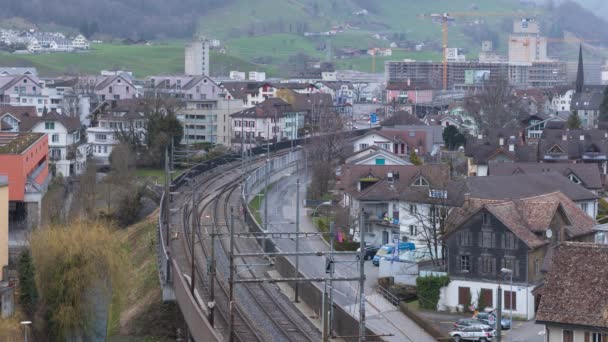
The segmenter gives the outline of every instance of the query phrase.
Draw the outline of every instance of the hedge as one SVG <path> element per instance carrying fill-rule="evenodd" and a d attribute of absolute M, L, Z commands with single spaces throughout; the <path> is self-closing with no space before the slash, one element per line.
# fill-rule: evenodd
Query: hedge
<path fill-rule="evenodd" d="M 431 276 L 427 277 L 419 277 L 416 279 L 417 293 L 419 301 L 420 307 L 424 309 L 436 310 L 440 295 L 440 289 L 448 285 L 449 284 L 449 280 L 448 276 Z"/>

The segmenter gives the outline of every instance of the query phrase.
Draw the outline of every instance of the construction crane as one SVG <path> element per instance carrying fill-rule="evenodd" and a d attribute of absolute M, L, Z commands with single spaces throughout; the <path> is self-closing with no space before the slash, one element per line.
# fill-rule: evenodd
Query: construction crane
<path fill-rule="evenodd" d="M 441 13 L 419 14 L 418 17 L 423 18 L 430 19 L 434 21 L 438 21 L 442 23 L 443 43 L 443 89 L 447 91 L 447 75 L 448 63 L 447 59 L 448 39 L 448 26 L 449 22 L 454 20 L 459 17 L 488 17 L 492 16 L 515 17 L 528 17 L 535 16 L 536 14 L 520 12 L 463 12 L 449 13 Z"/>

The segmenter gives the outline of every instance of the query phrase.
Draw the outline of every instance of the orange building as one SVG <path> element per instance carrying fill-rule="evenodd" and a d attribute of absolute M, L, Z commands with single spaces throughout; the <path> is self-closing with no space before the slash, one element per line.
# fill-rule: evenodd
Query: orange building
<path fill-rule="evenodd" d="M 11 222 L 24 222 L 28 228 L 35 227 L 40 222 L 42 198 L 46 192 L 50 178 L 48 166 L 48 139 L 47 134 L 15 132 L 0 132 L 0 174 L 7 176 L 9 189 L 9 217 Z"/>

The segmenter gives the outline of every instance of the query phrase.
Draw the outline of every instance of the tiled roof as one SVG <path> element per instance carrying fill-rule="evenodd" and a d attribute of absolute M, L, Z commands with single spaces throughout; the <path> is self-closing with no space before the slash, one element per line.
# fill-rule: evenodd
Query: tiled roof
<path fill-rule="evenodd" d="M 343 190 L 361 201 L 377 201 L 400 200 L 411 202 L 428 203 L 435 201 L 430 196 L 429 189 L 447 191 L 448 199 L 439 199 L 443 202 L 449 203 L 453 197 L 457 195 L 455 191 L 451 196 L 450 186 L 449 165 L 423 165 L 419 166 L 411 165 L 396 165 L 392 166 L 384 165 L 361 165 L 347 164 L 342 167 L 342 173 L 339 188 Z M 360 179 L 371 177 L 378 179 L 376 183 L 360 191 L 358 189 L 358 184 Z M 420 176 L 429 183 L 429 186 L 414 186 L 412 185 Z M 393 182 L 389 181 L 388 176 L 389 172 L 393 174 Z"/>
<path fill-rule="evenodd" d="M 485 199 L 500 200 L 505 200 L 525 198 L 560 191 L 569 198 L 574 201 L 589 200 L 597 199 L 597 196 L 580 185 L 574 183 L 557 173 L 551 172 L 542 174 L 520 174 L 505 176 L 469 177 L 465 180 L 467 191 L 472 197 Z"/>
<path fill-rule="evenodd" d="M 540 159 L 556 159 L 573 160 L 585 158 L 585 156 L 597 158 L 606 159 L 608 154 L 608 134 L 606 131 L 597 129 L 576 129 L 572 130 L 566 129 L 545 129 L 538 144 Z"/>
<path fill-rule="evenodd" d="M 233 97 L 237 99 L 246 100 L 248 94 L 257 93 L 259 88 L 265 84 L 269 84 L 262 82 L 225 82 L 220 85 L 229 92 Z"/>
<path fill-rule="evenodd" d="M 571 200 L 561 192 L 554 192 L 536 196 L 507 200 L 477 198 L 472 195 L 465 202 L 463 206 L 452 210 L 446 220 L 446 236 L 458 230 L 459 227 L 478 211 L 486 209 L 522 240 L 528 247 L 532 249 L 548 243 L 544 233 L 549 227 L 558 209 L 562 211 L 568 220 L 566 228 L 567 238 L 573 238 L 593 234 L 594 221 Z"/>
<path fill-rule="evenodd" d="M 16 118 L 19 122 L 19 130 L 25 132 L 30 131 L 33 127 L 39 120 L 36 107 L 32 106 L 0 106 L 0 117 L 4 116 L 5 114 L 9 114 Z"/>
<path fill-rule="evenodd" d="M 286 102 L 278 98 L 269 98 L 258 104 L 254 107 L 250 108 L 234 113 L 230 115 L 231 117 L 246 118 L 268 118 L 281 117 L 288 113 L 292 113 L 296 110 L 290 105 Z"/>
<path fill-rule="evenodd" d="M 552 268 L 547 275 L 539 308 L 536 314 L 536 321 L 540 323 L 549 323 L 582 326 L 593 328 L 608 329 L 608 298 L 606 291 L 608 284 L 608 245 L 585 243 L 566 242 L 556 247 L 552 261 Z"/>
<path fill-rule="evenodd" d="M 408 125 L 425 125 L 422 121 L 413 115 L 407 112 L 403 111 L 397 111 L 390 117 L 381 122 L 382 127 L 383 126 Z"/>
<path fill-rule="evenodd" d="M 602 189 L 602 181 L 598 166 L 593 163 L 576 163 L 578 164 L 565 163 L 490 163 L 488 173 L 492 176 L 506 176 L 518 174 L 545 174 L 551 172 L 555 172 L 567 177 L 572 174 L 580 180 L 585 188 L 590 189 Z"/>
<path fill-rule="evenodd" d="M 588 93 L 584 92 L 582 93 L 576 93 L 572 96 L 571 105 L 571 110 L 598 110 L 603 99 L 603 93 Z"/>

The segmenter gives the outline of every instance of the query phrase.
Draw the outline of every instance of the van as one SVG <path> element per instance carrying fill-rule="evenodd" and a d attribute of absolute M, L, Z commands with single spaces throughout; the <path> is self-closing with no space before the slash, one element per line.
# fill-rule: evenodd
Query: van
<path fill-rule="evenodd" d="M 380 260 L 385 259 L 390 259 L 394 257 L 398 259 L 398 254 L 403 253 L 401 252 L 415 250 L 415 245 L 410 242 L 399 242 L 398 245 L 398 251 L 399 252 L 395 253 L 395 249 L 396 245 L 393 243 L 383 245 L 376 253 L 372 261 L 373 265 L 379 266 Z"/>

